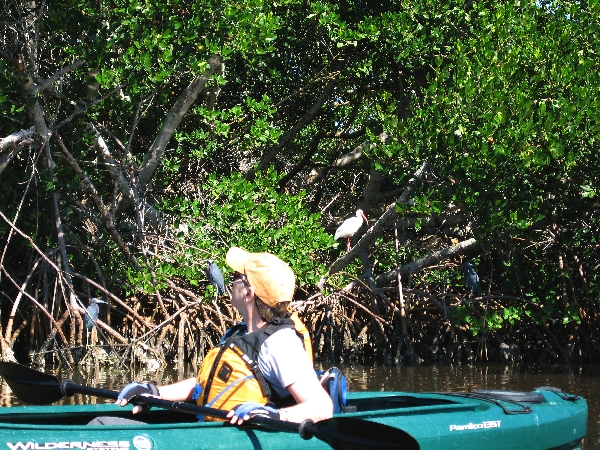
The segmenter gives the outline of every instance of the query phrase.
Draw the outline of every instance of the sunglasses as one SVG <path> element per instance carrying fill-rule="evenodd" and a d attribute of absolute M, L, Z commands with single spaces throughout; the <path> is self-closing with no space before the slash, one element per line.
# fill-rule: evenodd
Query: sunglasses
<path fill-rule="evenodd" d="M 244 274 L 237 272 L 236 271 L 233 275 L 232 280 L 226 287 L 228 293 L 231 295 L 233 288 L 233 287 L 236 283 L 241 281 L 242 282 L 246 285 L 248 286 L 249 285 L 246 277 Z"/>

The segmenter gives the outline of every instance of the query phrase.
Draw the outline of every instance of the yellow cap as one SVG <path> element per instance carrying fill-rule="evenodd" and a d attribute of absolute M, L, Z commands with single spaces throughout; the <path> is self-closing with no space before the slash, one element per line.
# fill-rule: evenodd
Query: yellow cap
<path fill-rule="evenodd" d="M 268 252 L 260 253 L 251 253 L 239 247 L 231 247 L 228 252 L 225 259 L 227 264 L 235 271 L 245 275 L 251 287 L 254 288 L 255 293 L 263 302 L 272 307 L 276 306 L 280 302 L 292 301 L 295 289 L 295 276 L 289 265 L 276 256 Z"/>

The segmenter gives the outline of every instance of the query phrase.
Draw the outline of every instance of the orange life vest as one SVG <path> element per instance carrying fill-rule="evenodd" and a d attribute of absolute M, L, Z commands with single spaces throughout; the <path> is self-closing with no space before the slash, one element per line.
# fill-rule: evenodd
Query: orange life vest
<path fill-rule="evenodd" d="M 290 315 L 289 319 L 294 323 L 294 327 L 296 332 L 302 340 L 305 351 L 310 358 L 311 364 L 314 363 L 313 359 L 313 355 L 312 342 L 308 330 L 304 324 L 295 312 Z"/>
<path fill-rule="evenodd" d="M 195 390 L 194 397 L 199 405 L 225 410 L 229 410 L 242 403 L 249 402 L 255 402 L 263 404 L 270 402 L 281 405 L 283 401 L 265 378 L 258 365 L 258 356 L 263 343 L 270 336 L 281 329 L 294 328 L 303 342 L 305 350 L 313 362 L 312 345 L 308 331 L 297 315 L 293 315 L 277 324 L 270 323 L 265 327 L 252 333 L 245 334 L 245 325 L 235 327 L 226 334 L 219 345 L 208 352 L 201 365 L 197 378 L 197 385 Z M 203 420 L 216 420 L 207 417 Z"/>

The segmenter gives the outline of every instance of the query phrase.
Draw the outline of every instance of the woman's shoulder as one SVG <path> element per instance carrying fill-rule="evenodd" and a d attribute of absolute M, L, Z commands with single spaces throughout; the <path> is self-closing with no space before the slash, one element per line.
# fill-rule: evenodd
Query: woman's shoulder
<path fill-rule="evenodd" d="M 289 351 L 293 350 L 297 345 L 300 350 L 303 350 L 302 342 L 296 332 L 293 328 L 285 328 L 279 330 L 275 333 L 267 338 L 262 346 L 271 349 L 283 349 Z"/>

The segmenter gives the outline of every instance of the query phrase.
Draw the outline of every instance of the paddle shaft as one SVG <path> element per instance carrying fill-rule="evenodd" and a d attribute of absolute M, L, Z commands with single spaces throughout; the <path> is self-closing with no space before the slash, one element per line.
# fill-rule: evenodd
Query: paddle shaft
<path fill-rule="evenodd" d="M 211 408 L 191 403 L 171 401 L 149 396 L 136 396 L 131 401 L 131 403 L 168 409 L 191 414 L 200 414 L 225 419 L 227 415 L 228 411 Z M 59 383 L 61 390 L 66 396 L 71 396 L 76 393 L 117 400 L 119 393 L 115 391 L 79 385 L 70 380 L 65 380 Z"/>

